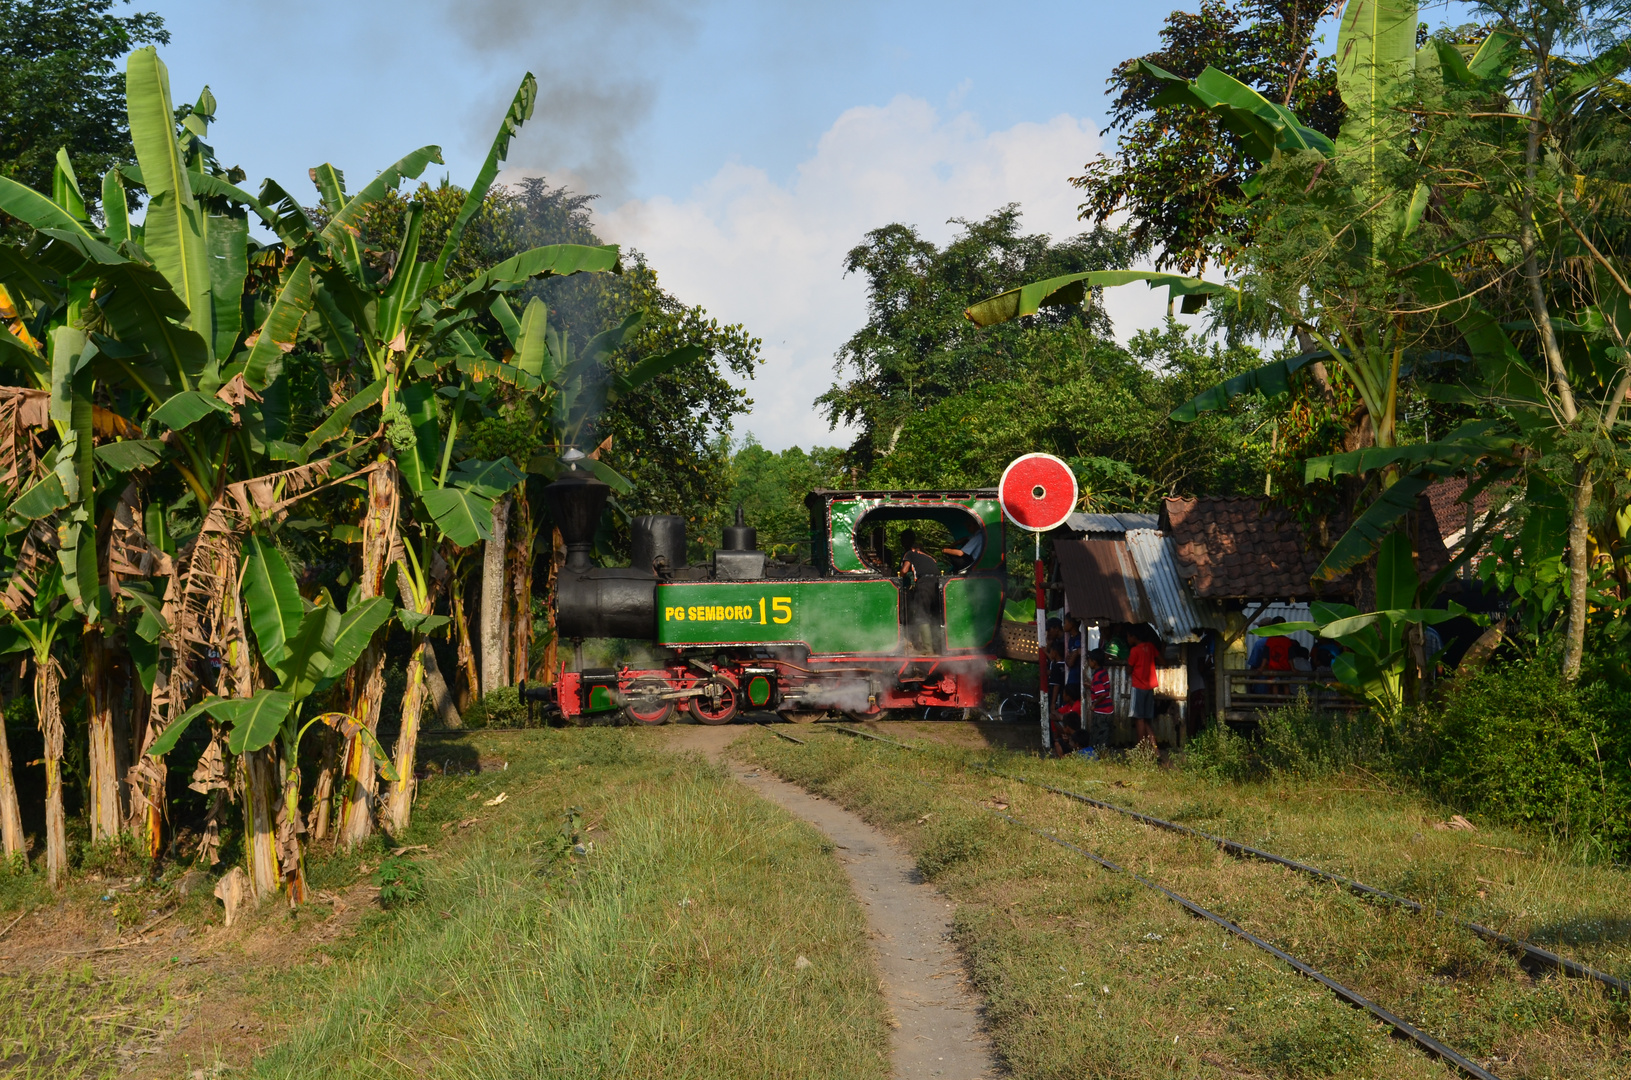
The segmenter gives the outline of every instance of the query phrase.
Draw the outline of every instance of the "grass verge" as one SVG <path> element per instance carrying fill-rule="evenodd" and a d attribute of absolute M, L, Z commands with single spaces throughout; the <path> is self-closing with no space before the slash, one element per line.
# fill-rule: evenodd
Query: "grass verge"
<path fill-rule="evenodd" d="M 1622 1077 L 1631 1073 L 1627 1005 L 1582 982 L 1528 976 L 1513 960 L 1451 925 L 1372 904 L 1276 867 L 1230 859 L 1204 843 L 1158 831 L 1029 787 L 959 769 L 959 761 L 992 759 L 991 752 L 951 749 L 921 756 L 819 731 L 802 748 L 759 734 L 745 746 L 762 766 L 840 801 L 908 842 L 923 872 L 959 903 L 956 931 L 987 1001 L 995 1044 L 1016 1077 L 1439 1076 L 1454 1072 L 1386 1034 L 1386 1029 L 1218 928 L 1191 918 L 1163 898 L 990 815 L 997 807 L 1127 866 L 1239 922 L 1508 1077 Z M 1048 761 L 1011 753 L 997 758 L 1004 767 L 1219 832 L 1517 930 L 1592 926 L 1587 961 L 1624 975 L 1627 932 L 1610 914 L 1623 908 L 1625 874 L 1499 850 L 1522 850 L 1525 836 L 1497 831 L 1445 833 L 1432 829 L 1435 807 L 1383 789 L 1364 775 L 1238 786 L 1148 767 Z"/>
<path fill-rule="evenodd" d="M 508 758 L 505 772 L 431 778 L 423 784 L 412 843 L 450 834 L 458 837 L 404 870 L 400 855 L 387 868 L 393 906 L 367 920 L 357 935 L 328 949 L 329 962 L 285 974 L 266 987 L 265 1011 L 294 1021 L 251 1071 L 261 1077 L 471 1077 L 566 1075 L 577 1077 L 882 1077 L 887 1075 L 885 1018 L 861 913 L 827 844 L 815 831 L 765 803 L 698 758 L 642 753 L 624 731 L 586 729 L 468 734 L 460 742 Z"/>

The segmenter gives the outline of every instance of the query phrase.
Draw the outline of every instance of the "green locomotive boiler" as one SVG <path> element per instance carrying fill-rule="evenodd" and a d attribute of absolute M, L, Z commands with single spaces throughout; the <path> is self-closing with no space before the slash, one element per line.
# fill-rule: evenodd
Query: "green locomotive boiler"
<path fill-rule="evenodd" d="M 553 699 L 566 719 L 619 710 L 632 721 L 659 725 L 684 712 L 703 723 L 724 724 L 746 709 L 772 710 L 801 723 L 835 712 L 862 719 L 896 709 L 953 715 L 983 705 L 987 669 L 1004 602 L 1004 517 L 994 491 L 815 491 L 808 496 L 812 556 L 808 563 L 789 563 L 758 550 L 755 530 L 737 518 L 706 566 L 688 566 L 684 518 L 645 516 L 634 520 L 631 567 L 595 568 L 589 552 L 610 489 L 584 471 L 569 471 L 545 490 L 550 509 L 567 545 L 567 562 L 557 582 L 557 633 L 565 640 L 605 637 L 645 640 L 660 648 L 661 664 L 558 671 Z M 933 583 L 935 603 L 912 605 L 885 543 L 889 525 L 910 522 L 938 524 L 967 553 Z"/>

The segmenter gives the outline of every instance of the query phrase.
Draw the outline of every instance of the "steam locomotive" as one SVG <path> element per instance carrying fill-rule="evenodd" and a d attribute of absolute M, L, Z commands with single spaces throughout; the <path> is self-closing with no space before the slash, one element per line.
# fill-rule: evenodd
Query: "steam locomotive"
<path fill-rule="evenodd" d="M 611 489 L 586 471 L 570 470 L 545 489 L 546 502 L 566 544 L 567 560 L 557 582 L 556 630 L 561 639 L 620 638 L 652 642 L 662 660 L 648 664 L 573 671 L 563 660 L 551 697 L 567 720 L 619 711 L 632 722 L 655 726 L 686 712 L 698 722 L 725 725 L 745 709 L 773 711 L 794 722 L 812 722 L 833 711 L 861 720 L 895 710 L 962 710 L 982 706 L 990 650 L 998 631 L 1004 599 L 1005 523 L 996 491 L 814 491 L 808 496 L 812 561 L 792 564 L 758 551 L 756 531 L 738 516 L 706 566 L 689 566 L 684 518 L 666 515 L 640 516 L 633 521 L 631 566 L 605 569 L 591 565 L 592 541 Z M 929 632 L 933 648 L 911 649 L 913 610 L 884 548 L 887 523 L 936 522 L 965 542 L 966 564 L 940 576 Z"/>

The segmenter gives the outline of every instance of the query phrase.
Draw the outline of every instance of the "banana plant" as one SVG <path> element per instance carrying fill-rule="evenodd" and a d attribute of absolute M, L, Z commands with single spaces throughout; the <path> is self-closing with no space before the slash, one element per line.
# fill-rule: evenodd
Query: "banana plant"
<path fill-rule="evenodd" d="M 246 759 L 278 743 L 274 763 L 282 802 L 276 814 L 276 841 L 269 843 L 272 823 L 257 828 L 252 815 L 251 878 L 263 893 L 281 879 L 293 903 L 304 899 L 304 880 L 298 834 L 301 830 L 299 752 L 302 737 L 316 724 L 323 723 L 369 746 L 381 773 L 390 781 L 398 776 L 372 734 L 355 716 L 330 711 L 306 718 L 302 705 L 315 694 L 323 693 L 359 661 L 376 631 L 392 616 L 392 604 L 384 597 L 357 599 L 342 613 L 324 596 L 315 603 L 305 602 L 281 552 L 267 538 L 251 533 L 243 545 L 243 599 L 261 656 L 278 683 L 246 697 L 208 697 L 177 717 L 146 751 L 155 758 L 169 752 L 195 718 L 207 715 L 228 728 L 227 749 Z"/>
<path fill-rule="evenodd" d="M 47 882 L 53 889 L 62 886 L 67 870 L 66 821 L 62 774 L 65 734 L 61 703 L 61 665 L 56 654 L 57 643 L 77 618 L 73 606 L 67 602 L 61 567 L 52 567 L 37 585 L 33 603 L 35 617 L 24 620 L 17 611 L 7 608 L 10 624 L 0 636 L 0 653 L 28 652 L 34 668 L 34 702 L 37 722 L 44 739 L 44 761 L 46 777 L 45 825 Z"/>
<path fill-rule="evenodd" d="M 376 445 L 386 464 L 371 474 L 367 508 L 362 525 L 363 598 L 385 596 L 396 550 L 401 544 L 401 478 L 406 480 L 435 527 L 459 543 L 490 536 L 481 481 L 466 474 L 433 480 L 426 466 L 440 455 L 420 452 L 420 439 L 429 437 L 440 370 L 481 351 L 471 329 L 497 298 L 538 279 L 587 272 L 621 272 L 616 246 L 555 245 L 526 250 L 462 283 L 448 284 L 445 272 L 468 224 L 485 200 L 514 135 L 534 111 L 537 83 L 530 73 L 523 80 L 442 247 L 434 259 L 421 259 L 423 209 L 412 203 L 389 272 L 374 269 L 360 226 L 369 208 L 441 157 L 438 147 L 422 146 L 350 196 L 340 171 L 327 164 L 311 171 L 328 221 L 319 229 L 285 190 L 269 180 L 260 193 L 287 248 L 313 260 L 313 306 L 317 335 L 335 366 L 355 366 L 366 382 L 296 449 L 296 460 L 304 461 L 334 442 L 356 445 L 353 420 L 377 408 L 383 437 Z M 352 846 L 370 833 L 375 802 L 370 747 L 354 738 L 348 745 L 342 784 L 341 843 Z M 375 643 L 365 655 L 352 712 L 371 730 L 377 725 L 383 691 L 383 650 Z M 430 530 L 424 530 L 417 573 L 406 572 L 421 583 L 432 554 Z M 427 595 L 422 590 L 405 608 L 417 608 Z"/>
<path fill-rule="evenodd" d="M 1354 695 L 1368 701 L 1381 716 L 1392 717 L 1407 700 L 1412 671 L 1419 676 L 1427 671 L 1437 654 L 1426 655 L 1421 628 L 1464 616 L 1478 619 L 1453 601 L 1442 608 L 1427 606 L 1448 576 L 1448 571 L 1423 584 L 1418 574 L 1408 536 L 1397 530 L 1380 541 L 1376 563 L 1375 584 L 1377 611 L 1362 613 L 1352 605 L 1316 601 L 1309 606 L 1313 621 L 1283 623 L 1254 629 L 1252 633 L 1266 638 L 1308 631 L 1342 646 L 1345 651 L 1333 659 L 1332 670 L 1339 682 Z"/>

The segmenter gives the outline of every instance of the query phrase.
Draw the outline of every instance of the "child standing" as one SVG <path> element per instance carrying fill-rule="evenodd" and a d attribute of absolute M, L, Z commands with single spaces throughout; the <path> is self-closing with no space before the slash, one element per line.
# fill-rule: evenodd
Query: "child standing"
<path fill-rule="evenodd" d="M 1090 672 L 1091 719 L 1088 725 L 1088 735 L 1091 745 L 1103 749 L 1108 745 L 1110 734 L 1110 722 L 1114 712 L 1110 674 L 1107 664 L 1107 656 L 1101 648 L 1087 653 Z"/>

